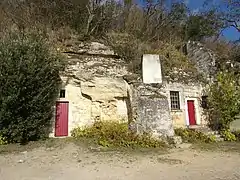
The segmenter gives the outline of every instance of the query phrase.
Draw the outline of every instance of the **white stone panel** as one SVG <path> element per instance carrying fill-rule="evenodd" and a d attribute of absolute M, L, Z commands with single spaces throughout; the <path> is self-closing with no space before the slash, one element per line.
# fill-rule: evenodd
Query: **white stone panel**
<path fill-rule="evenodd" d="M 143 55 L 142 64 L 143 82 L 143 83 L 147 84 L 156 83 L 162 83 L 162 76 L 161 65 L 159 55 L 149 54 L 145 54 Z"/>

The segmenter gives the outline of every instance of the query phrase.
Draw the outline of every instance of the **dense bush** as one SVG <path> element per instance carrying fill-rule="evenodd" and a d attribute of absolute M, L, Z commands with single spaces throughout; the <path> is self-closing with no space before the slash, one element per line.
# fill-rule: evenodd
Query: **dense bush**
<path fill-rule="evenodd" d="M 7 144 L 6 138 L 5 138 L 0 135 L 0 145 L 4 145 Z"/>
<path fill-rule="evenodd" d="M 218 73 L 217 77 L 217 81 L 213 84 L 211 86 L 209 96 L 209 109 L 210 119 L 210 123 L 211 127 L 220 131 L 227 131 L 225 134 L 229 132 L 230 127 L 230 123 L 236 119 L 236 116 L 240 114 L 240 93 L 239 86 L 237 81 L 239 80 L 237 76 L 232 72 L 222 71 Z"/>
<path fill-rule="evenodd" d="M 51 125 L 52 111 L 53 106 L 58 93 L 61 81 L 59 76 L 59 72 L 64 66 L 62 59 L 58 54 L 51 51 L 49 44 L 36 33 L 10 33 L 9 35 L 1 39 L 0 44 L 0 134 L 9 142 L 25 142 L 42 138 L 48 135 L 49 129 Z"/>
<path fill-rule="evenodd" d="M 100 122 L 96 122 L 91 126 L 90 126 L 83 128 L 79 128 L 81 127 L 76 128 L 72 131 L 71 135 L 76 138 L 90 138 L 92 139 L 99 145 L 106 147 L 114 146 L 115 147 L 144 147 L 142 148 L 151 147 L 163 147 L 167 145 L 163 142 L 159 140 L 152 138 L 150 134 L 136 135 L 136 134 L 129 131 L 127 123 L 120 123 L 112 121 L 102 121 Z"/>
<path fill-rule="evenodd" d="M 209 136 L 204 134 L 204 133 L 191 129 L 183 128 L 178 128 L 176 129 L 175 130 L 175 135 L 180 136 L 181 136 L 184 142 L 188 142 L 192 143 L 197 142 L 206 142 L 204 143 L 216 142 L 216 137 L 212 135 Z"/>
<path fill-rule="evenodd" d="M 240 141 L 240 130 L 235 130 L 237 131 L 234 131 L 231 133 L 235 136 L 236 140 L 236 141 Z"/>
<path fill-rule="evenodd" d="M 236 141 L 237 139 L 235 134 L 228 129 L 226 129 L 221 131 L 220 132 L 221 136 L 223 137 L 225 141 Z"/>

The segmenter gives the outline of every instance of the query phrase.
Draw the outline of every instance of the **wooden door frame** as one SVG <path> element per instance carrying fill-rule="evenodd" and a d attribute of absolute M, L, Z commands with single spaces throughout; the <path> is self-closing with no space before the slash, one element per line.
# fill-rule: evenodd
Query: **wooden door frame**
<path fill-rule="evenodd" d="M 186 125 L 189 126 L 190 124 L 188 112 L 188 101 L 194 101 L 195 113 L 196 125 L 201 125 L 201 120 L 200 111 L 199 107 L 200 109 L 200 104 L 198 100 L 198 98 L 185 98 L 185 113 L 186 119 L 185 117 L 186 123 Z"/>

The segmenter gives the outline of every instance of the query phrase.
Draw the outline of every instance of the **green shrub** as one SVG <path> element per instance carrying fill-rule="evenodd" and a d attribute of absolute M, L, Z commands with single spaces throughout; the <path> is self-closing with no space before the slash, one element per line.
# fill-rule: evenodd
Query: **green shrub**
<path fill-rule="evenodd" d="M 217 81 L 211 85 L 210 90 L 209 96 L 208 101 L 209 99 L 209 108 L 210 122 L 210 126 L 215 129 L 221 131 L 227 131 L 222 134 L 225 135 L 229 131 L 230 127 L 230 123 L 233 122 L 240 113 L 240 92 L 238 82 L 236 82 L 240 79 L 236 76 L 234 72 L 228 72 L 222 71 L 217 74 Z"/>
<path fill-rule="evenodd" d="M 222 130 L 220 133 L 222 137 L 223 137 L 225 141 L 236 141 L 237 139 L 234 133 L 232 133 L 229 129 L 227 130 Z"/>
<path fill-rule="evenodd" d="M 28 141 L 36 140 L 48 136 L 51 125 L 51 121 L 53 114 L 53 108 L 59 89 L 61 82 L 59 75 L 59 71 L 63 69 L 64 65 L 61 57 L 57 53 L 53 53 L 48 43 L 37 33 L 11 33 L 0 40 L 0 133 L 9 142 L 19 142 L 24 143 Z"/>
<path fill-rule="evenodd" d="M 237 130 L 232 132 L 235 136 L 237 141 L 240 141 L 240 130 Z"/>
<path fill-rule="evenodd" d="M 71 133 L 72 136 L 76 138 L 89 138 L 94 139 L 95 142 L 99 145 L 106 147 L 114 146 L 115 147 L 144 147 L 142 148 L 151 147 L 162 147 L 166 145 L 165 143 L 159 140 L 152 138 L 151 135 L 146 133 L 142 135 L 138 135 L 129 131 L 127 123 L 120 123 L 112 121 L 103 121 L 99 122 L 95 122 L 92 126 L 84 127 L 86 128 L 81 128 L 79 127 L 74 129 Z"/>
<path fill-rule="evenodd" d="M 184 142 L 188 142 L 192 143 L 199 142 L 206 142 L 204 143 L 216 142 L 216 137 L 212 135 L 209 136 L 204 134 L 204 133 L 191 129 L 183 128 L 178 128 L 176 129 L 175 130 L 175 135 L 180 136 L 181 136 Z"/>
<path fill-rule="evenodd" d="M 4 145 L 8 143 L 7 142 L 6 138 L 4 138 L 4 137 L 0 135 L 0 145 Z"/>

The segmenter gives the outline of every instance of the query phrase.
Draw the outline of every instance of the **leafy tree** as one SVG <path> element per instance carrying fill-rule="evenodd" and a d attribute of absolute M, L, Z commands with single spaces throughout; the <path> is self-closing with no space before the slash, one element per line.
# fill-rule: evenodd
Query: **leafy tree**
<path fill-rule="evenodd" d="M 230 126 L 230 123 L 235 120 L 236 116 L 240 114 L 240 90 L 236 80 L 238 80 L 233 72 L 226 71 L 222 71 L 218 73 L 217 77 L 217 81 L 213 84 L 212 85 L 210 89 L 210 94 L 209 98 L 210 106 L 209 112 L 210 110 L 210 124 L 214 127 L 212 128 L 216 128 L 219 130 L 229 130 Z"/>
<path fill-rule="evenodd" d="M 222 20 L 224 20 L 226 25 L 226 26 L 235 28 L 240 34 L 240 25 L 239 21 L 240 13 L 240 1 L 238 0 L 225 0 L 224 2 L 226 7 L 227 7 L 226 13 L 225 11 L 223 14 Z"/>
<path fill-rule="evenodd" d="M 223 26 L 222 22 L 218 19 L 218 15 L 214 12 L 216 11 L 208 11 L 210 12 L 200 14 L 198 15 L 191 15 L 188 20 L 186 24 L 186 35 L 187 39 L 198 41 L 202 40 L 203 38 L 215 36 L 220 32 L 222 26 Z"/>
<path fill-rule="evenodd" d="M 219 17 L 218 18 L 219 21 L 222 21 L 223 25 L 222 30 L 226 29 L 227 28 L 231 27 L 235 28 L 240 34 L 240 25 L 239 21 L 240 13 L 240 1 L 238 0 L 221 0 L 217 1 L 211 0 L 205 0 L 205 4 L 209 12 L 209 9 L 212 10 L 216 11 Z"/>
<path fill-rule="evenodd" d="M 52 52 L 51 48 L 41 36 L 34 33 L 20 34 L 14 33 L 10 33 L 10 35 L 0 40 L 0 134 L 9 142 L 21 142 L 23 143 L 28 141 L 35 140 L 48 136 L 51 125 L 51 121 L 53 114 L 53 108 L 55 104 L 55 100 L 58 94 L 59 88 L 61 81 L 59 73 L 65 67 L 61 57 L 57 54 Z"/>

